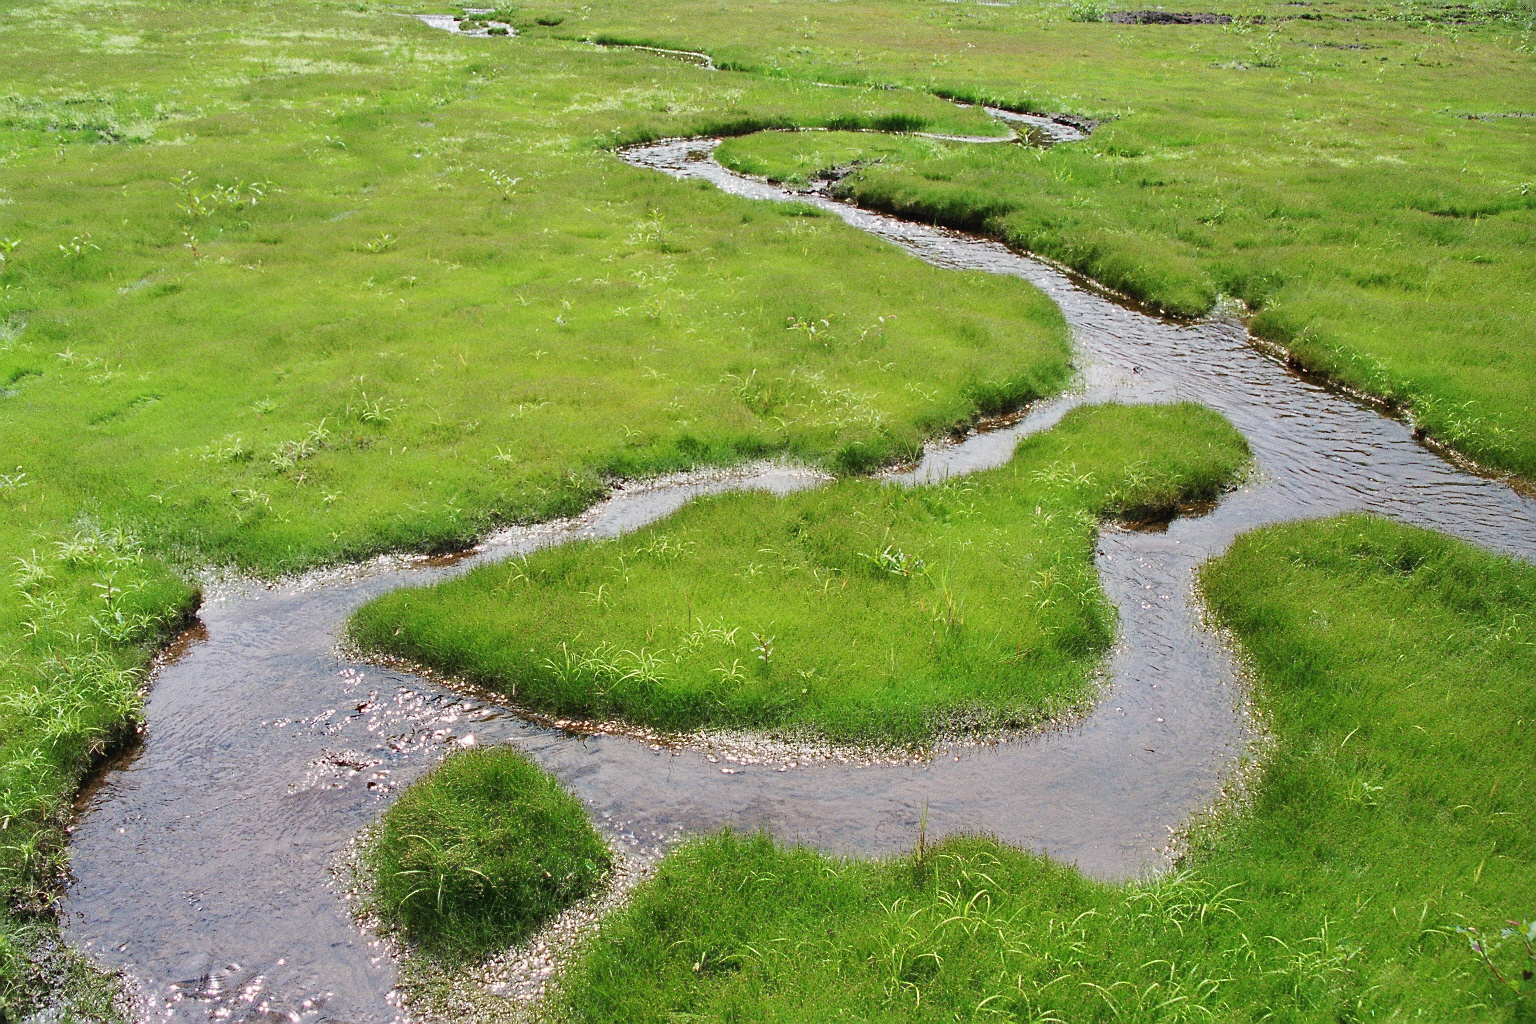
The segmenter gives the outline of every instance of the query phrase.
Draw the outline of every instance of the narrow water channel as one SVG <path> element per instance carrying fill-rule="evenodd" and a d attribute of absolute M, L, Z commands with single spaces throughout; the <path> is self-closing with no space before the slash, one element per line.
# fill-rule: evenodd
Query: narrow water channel
<path fill-rule="evenodd" d="M 1249 440 L 1257 464 L 1253 479 L 1206 516 L 1175 519 L 1162 533 L 1105 528 L 1097 550 L 1101 581 L 1119 613 L 1120 637 L 1109 659 L 1105 700 L 1071 729 L 999 746 L 945 750 L 926 764 L 874 765 L 815 759 L 728 765 L 704 750 L 665 751 L 624 737 L 574 735 L 526 723 L 505 709 L 411 675 L 350 662 L 335 647 L 348 614 L 364 601 L 396 587 L 424 585 L 471 565 L 577 539 L 616 535 L 664 516 L 699 494 L 750 487 L 782 492 L 818 483 L 816 474 L 774 467 L 625 488 L 578 520 L 507 532 L 457 561 L 388 559 L 270 589 L 252 584 L 209 592 L 199 633 L 156 672 L 146 707 L 145 740 L 83 793 L 73 848 L 74 884 L 63 907 L 67 937 L 134 978 L 148 1019 L 375 1022 L 395 1017 L 393 959 L 354 925 L 332 875 L 337 858 L 394 794 L 457 743 L 514 743 L 529 752 L 581 798 L 608 835 L 655 850 L 683 835 L 733 824 L 838 853 L 873 855 L 910 850 L 926 807 L 929 836 L 980 829 L 1113 880 L 1156 868 L 1171 830 L 1212 799 L 1245 741 L 1233 660 L 1204 625 L 1191 591 L 1192 570 L 1242 533 L 1268 523 L 1364 509 L 1536 562 L 1536 502 L 1455 467 L 1414 441 L 1407 427 L 1298 377 L 1256 351 L 1240 322 L 1219 318 L 1195 324 L 1163 322 L 1122 305 L 1047 265 L 980 238 L 910 223 L 738 177 L 713 162 L 711 140 L 662 142 L 622 153 L 630 163 L 762 201 L 811 202 L 937 266 L 1020 276 L 1058 301 L 1074 331 L 1083 388 L 1037 407 L 1008 429 L 933 448 L 904 482 L 917 484 L 1004 463 L 1020 435 L 1047 428 L 1081 402 L 1198 402 L 1222 412 Z"/>

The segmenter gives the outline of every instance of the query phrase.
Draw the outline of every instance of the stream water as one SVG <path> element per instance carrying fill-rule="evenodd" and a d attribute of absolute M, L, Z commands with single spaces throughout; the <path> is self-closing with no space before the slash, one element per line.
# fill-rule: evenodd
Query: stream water
<path fill-rule="evenodd" d="M 901 481 L 915 485 L 1007 462 L 1020 435 L 1047 428 L 1080 403 L 1197 401 L 1221 412 L 1249 439 L 1257 467 L 1252 479 L 1205 516 L 1174 519 L 1164 531 L 1103 530 L 1097 564 L 1121 627 L 1101 705 L 1071 728 L 997 746 L 945 749 L 923 764 L 873 764 L 793 756 L 733 764 L 707 749 L 668 749 L 616 735 L 579 735 L 531 724 L 492 702 L 401 672 L 350 662 L 336 642 L 351 611 L 389 589 L 426 584 L 482 562 L 588 537 L 613 536 L 665 516 L 698 495 L 748 487 L 781 492 L 817 484 L 815 473 L 772 467 L 623 488 L 578 520 L 504 532 L 462 559 L 388 559 L 271 588 L 247 585 L 211 589 L 198 628 L 156 671 L 146 707 L 144 742 L 103 772 L 82 795 L 72 848 L 75 880 L 62 909 L 67 937 L 134 978 L 147 1019 L 374 1022 L 396 1017 L 394 959 L 354 923 L 333 874 L 338 857 L 395 793 L 458 743 L 513 743 L 526 750 L 583 800 L 600 826 L 618 841 L 660 850 L 681 835 L 733 824 L 838 853 L 875 855 L 911 849 L 926 807 L 928 835 L 981 830 L 1111 879 L 1156 869 L 1171 831 L 1214 798 L 1245 744 L 1240 687 L 1229 652 L 1204 626 L 1191 590 L 1192 570 L 1244 532 L 1264 524 L 1360 509 L 1441 531 L 1536 562 L 1536 502 L 1454 466 L 1414 441 L 1406 426 L 1297 376 L 1258 352 L 1237 320 L 1173 323 L 1149 317 L 1045 264 L 990 241 L 899 220 L 735 176 L 711 159 L 712 140 L 662 142 L 622 153 L 630 163 L 758 200 L 810 202 L 934 265 L 1023 277 L 1058 301 L 1074 331 L 1082 389 L 1035 407 L 1009 428 L 934 447 Z"/>

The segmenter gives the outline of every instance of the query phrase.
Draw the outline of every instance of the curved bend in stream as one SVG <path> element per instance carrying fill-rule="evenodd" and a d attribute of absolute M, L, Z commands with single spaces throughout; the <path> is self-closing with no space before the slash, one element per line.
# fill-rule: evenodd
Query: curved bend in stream
<path fill-rule="evenodd" d="M 516 743 L 561 779 L 614 839 L 659 850 L 678 835 L 736 825 L 843 854 L 878 855 L 910 849 L 925 807 L 932 834 L 981 829 L 1110 879 L 1154 869 L 1171 830 L 1212 800 L 1245 741 L 1234 662 L 1204 625 L 1191 591 L 1192 570 L 1244 532 L 1268 523 L 1361 510 L 1440 530 L 1495 550 L 1536 561 L 1536 502 L 1456 468 L 1415 442 L 1407 427 L 1290 373 L 1255 350 L 1241 323 L 1221 318 L 1193 324 L 1166 323 L 1124 307 L 1048 265 L 989 241 L 864 211 L 822 196 L 795 194 L 729 173 L 711 158 L 713 140 L 665 141 L 622 153 L 629 163 L 759 200 L 809 202 L 938 266 L 1019 276 L 1051 294 L 1074 329 L 1083 388 L 1039 406 L 1010 428 L 932 449 L 905 481 L 916 484 L 1007 462 L 1020 435 L 1050 427 L 1071 407 L 1085 402 L 1199 402 L 1222 412 L 1249 440 L 1257 466 L 1252 480 L 1205 517 L 1175 519 L 1163 533 L 1104 528 L 1097 550 L 1101 581 L 1119 613 L 1120 638 L 1109 659 L 1102 703 L 1073 728 L 1017 742 L 942 751 L 928 764 L 872 765 L 825 761 L 733 765 L 728 773 L 703 750 L 666 751 L 624 737 L 574 735 L 527 723 L 504 709 L 405 673 L 352 663 L 337 653 L 337 638 L 353 608 L 392 588 L 424 585 L 477 563 L 582 538 L 616 535 L 662 517 L 696 495 L 740 487 L 784 491 L 816 484 L 813 474 L 775 468 L 626 488 L 575 521 L 505 532 L 461 560 L 386 560 L 272 589 L 253 585 L 212 593 L 201 612 L 203 634 L 158 669 L 147 703 L 145 741 L 84 793 L 73 848 L 74 883 L 64 906 L 67 937 L 135 978 L 150 1017 L 172 1020 L 382 1021 L 393 1018 L 394 960 L 356 927 L 332 880 L 332 867 L 353 836 L 376 818 L 392 791 L 425 772 L 453 742 Z"/>

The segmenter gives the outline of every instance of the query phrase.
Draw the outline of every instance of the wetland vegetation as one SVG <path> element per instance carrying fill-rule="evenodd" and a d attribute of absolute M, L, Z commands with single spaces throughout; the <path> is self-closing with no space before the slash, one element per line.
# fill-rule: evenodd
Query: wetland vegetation
<path fill-rule="evenodd" d="M 860 202 L 997 236 L 1059 260 L 1151 305 L 1193 316 L 1232 296 L 1298 361 L 1404 409 L 1425 432 L 1500 470 L 1536 477 L 1533 25 L 1528 3 L 1220 2 L 1230 24 L 1116 24 L 1096 5 L 858 0 L 833 5 L 619 1 L 497 11 L 520 36 L 468 38 L 431 29 L 382 2 L 27 1 L 0 15 L 0 564 L 0 1021 L 61 998 L 63 969 L 80 999 L 100 1000 L 79 969 L 36 960 L 55 940 L 46 909 L 59 889 L 70 795 L 89 766 L 131 734 L 147 662 L 196 608 L 199 571 L 211 565 L 272 576 L 391 550 L 449 551 L 500 525 L 579 511 L 611 478 L 780 455 L 855 474 L 908 457 L 927 439 L 1057 390 L 1070 380 L 1068 335 L 1050 302 L 1021 282 L 937 270 L 811 211 L 761 206 L 622 165 L 612 147 L 669 135 L 726 134 L 737 166 L 794 181 L 860 162 L 838 188 Z M 1397 527 L 1355 521 L 1265 531 L 1206 573 L 1214 605 L 1255 656 L 1278 742 L 1248 813 L 1198 843 L 1188 878 L 1125 891 L 1092 886 L 1063 868 L 967 839 L 894 865 L 846 865 L 732 836 L 701 841 L 661 874 L 692 885 L 706 868 L 744 888 L 700 885 L 695 909 L 651 888 L 566 988 L 572 1013 L 600 1015 L 652 963 L 650 1013 L 679 999 L 766 1014 L 764 977 L 820 978 L 849 1011 L 988 1011 L 952 1000 L 996 956 L 1026 1009 L 1040 964 L 1079 964 L 1083 1017 L 1209 1004 L 1244 1020 L 1273 998 L 1297 1019 L 1330 1019 L 1362 1007 L 1528 1017 L 1453 929 L 1535 917 L 1517 793 L 1529 794 L 1529 716 L 1532 589 L 1527 571 Z M 1061 532 L 1040 536 L 1040 568 L 965 605 L 966 621 L 1000 620 L 1046 570 L 1072 580 L 1022 624 L 1055 667 L 1029 707 L 1073 702 L 1110 628 L 1086 565 L 1092 516 L 1133 503 L 1140 454 L 1170 481 L 1212 487 L 1232 470 L 1231 444 L 1195 472 L 1213 427 L 1190 411 L 1148 416 L 1120 449 L 1097 440 L 1092 482 L 1060 491 Z M 739 656 L 756 703 L 734 720 L 869 734 L 865 712 L 785 702 L 777 667 L 794 650 L 767 588 L 727 595 L 766 624 L 773 654 Z M 1087 141 L 1047 151 L 861 134 L 863 129 L 997 136 L 1002 127 L 945 96 L 1101 122 Z M 715 947 L 681 931 L 705 905 L 725 912 L 772 874 L 847 912 L 847 943 L 808 930 L 807 903 L 752 918 Z M 931 557 L 847 522 L 837 551 L 866 594 L 934 586 Z M 853 482 L 831 492 L 919 535 L 976 480 L 935 489 L 929 499 Z M 634 650 L 634 611 L 561 591 L 545 625 L 569 627 L 583 600 L 604 614 L 582 641 Z M 590 41 L 708 50 L 720 73 Z M 902 736 L 927 735 L 943 695 L 892 709 Z M 623 543 L 544 558 L 573 572 L 604 573 Z M 974 944 L 1045 927 L 1049 957 Z M 677 724 L 701 721 L 688 700 L 631 714 Z M 911 636 L 936 637 L 929 606 L 905 602 Z M 983 924 L 966 931 L 943 907 L 960 897 Z M 907 948 L 881 976 L 859 952 Z M 1497 952 L 1507 980 L 1519 978 L 1517 940 Z M 715 512 L 745 497 L 688 510 L 701 530 Z M 1193 964 L 1241 984 L 1177 974 Z M 934 925 L 929 949 L 901 930 Z M 804 126 L 851 133 L 752 134 Z M 934 664 L 918 642 L 897 656 Z"/>

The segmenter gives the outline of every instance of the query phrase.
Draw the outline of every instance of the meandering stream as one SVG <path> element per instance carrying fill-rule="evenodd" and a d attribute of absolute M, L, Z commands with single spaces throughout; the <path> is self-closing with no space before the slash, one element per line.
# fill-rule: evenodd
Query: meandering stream
<path fill-rule="evenodd" d="M 336 648 L 346 617 L 364 601 L 396 587 L 424 585 L 472 565 L 582 538 L 616 535 L 663 517 L 697 495 L 744 487 L 783 491 L 818 484 L 816 473 L 772 467 L 626 487 L 577 520 L 504 532 L 462 559 L 386 559 L 272 588 L 252 584 L 211 589 L 198 628 L 154 673 L 142 745 L 100 774 L 83 795 L 73 846 L 74 883 L 63 906 L 66 936 L 135 979 L 147 1019 L 366 1022 L 392 1019 L 393 958 L 354 924 L 332 876 L 337 858 L 400 786 L 419 776 L 456 742 L 518 744 L 580 796 L 608 835 L 652 849 L 721 825 L 756 828 L 837 853 L 874 855 L 911 849 L 925 807 L 929 837 L 978 828 L 1111 879 L 1155 868 L 1172 829 L 1213 799 L 1245 743 L 1240 687 L 1229 652 L 1204 625 L 1191 589 L 1193 568 L 1259 525 L 1361 509 L 1441 531 L 1536 562 L 1536 502 L 1454 466 L 1414 441 L 1408 427 L 1295 375 L 1257 351 L 1236 319 L 1173 324 L 1137 312 L 1051 266 L 986 240 L 907 222 L 733 175 L 710 158 L 714 140 L 664 141 L 622 153 L 629 163 L 762 201 L 810 202 L 934 265 L 1021 277 L 1057 300 L 1074 331 L 1082 389 L 1038 406 L 1009 428 L 933 448 L 903 482 L 917 484 L 1006 462 L 1019 436 L 1049 427 L 1080 403 L 1197 401 L 1221 412 L 1247 437 L 1257 463 L 1252 480 L 1204 517 L 1175 519 L 1163 533 L 1105 528 L 1097 550 L 1101 581 L 1119 613 L 1120 637 L 1108 661 L 1105 699 L 1086 719 L 1068 729 L 998 746 L 947 749 L 925 764 L 867 764 L 795 756 L 759 764 L 728 763 L 706 749 L 670 750 L 615 735 L 580 736 L 531 724 L 493 703 L 406 674 L 348 661 Z"/>

